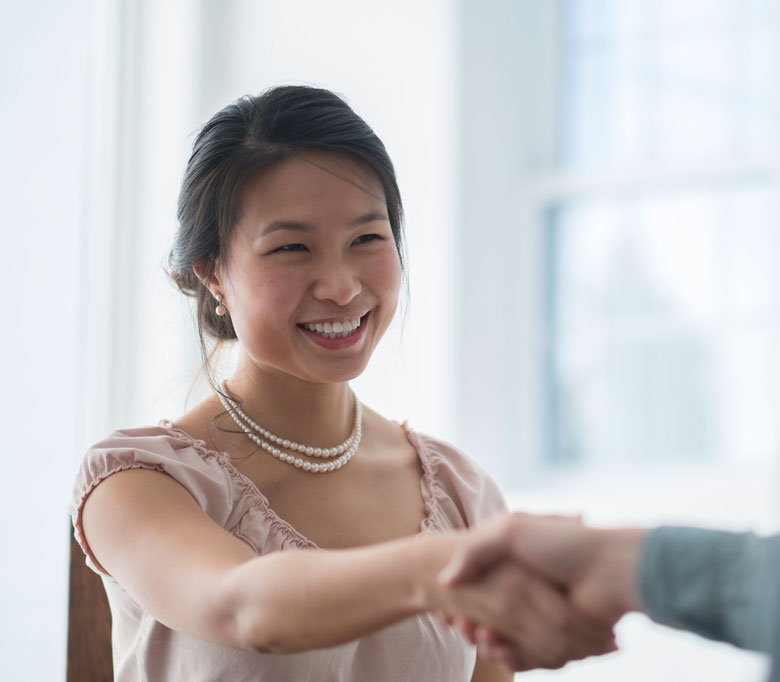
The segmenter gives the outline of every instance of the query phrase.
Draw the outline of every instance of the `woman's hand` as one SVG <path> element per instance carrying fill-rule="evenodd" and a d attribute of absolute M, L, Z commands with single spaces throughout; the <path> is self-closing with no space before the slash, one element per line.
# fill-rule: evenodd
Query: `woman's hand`
<path fill-rule="evenodd" d="M 500 661 L 515 670 L 528 670 L 536 668 L 559 668 L 569 661 L 606 653 L 617 650 L 611 625 L 586 616 L 573 607 L 564 591 L 533 571 L 509 561 L 503 561 L 482 572 L 478 580 L 470 583 L 450 586 L 443 596 L 446 619 L 461 630 L 468 639 L 477 645 L 481 656 L 487 660 Z"/>
<path fill-rule="evenodd" d="M 585 526 L 578 517 L 538 516 L 517 512 L 497 518 L 473 529 L 459 545 L 449 564 L 439 576 L 444 584 L 454 585 L 472 582 L 505 560 L 530 570 L 561 589 L 578 610 L 603 623 L 614 624 L 627 612 L 641 609 L 636 589 L 636 579 L 639 551 L 647 531 L 642 529 L 601 530 Z"/>
<path fill-rule="evenodd" d="M 468 636 L 482 645 L 482 656 L 489 660 L 500 660 L 520 670 L 539 659 L 550 662 L 614 650 L 614 641 L 607 642 L 605 634 L 626 612 L 641 609 L 636 591 L 636 575 L 639 549 L 647 531 L 639 529 L 600 530 L 584 526 L 578 518 L 515 513 L 497 518 L 470 531 L 454 553 L 451 562 L 439 577 L 443 585 L 449 585 L 463 600 L 455 621 Z M 556 632 L 573 639 L 563 644 L 555 639 Z M 528 615 L 525 624 L 518 610 L 523 608 Z M 531 632 L 534 621 L 539 623 L 540 630 Z M 563 600 L 565 608 L 556 603 L 556 598 Z M 458 593 L 458 585 L 469 589 Z M 518 573 L 510 578 L 512 566 Z M 572 620 L 562 620 L 562 613 Z"/>

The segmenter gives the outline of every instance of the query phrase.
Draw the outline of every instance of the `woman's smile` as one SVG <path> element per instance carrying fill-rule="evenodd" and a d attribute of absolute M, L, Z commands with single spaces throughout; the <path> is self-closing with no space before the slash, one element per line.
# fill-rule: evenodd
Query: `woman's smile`
<path fill-rule="evenodd" d="M 357 316 L 341 320 L 299 324 L 298 328 L 311 340 L 318 345 L 331 350 L 339 350 L 353 347 L 361 343 L 365 335 L 370 311 L 361 316 Z"/>

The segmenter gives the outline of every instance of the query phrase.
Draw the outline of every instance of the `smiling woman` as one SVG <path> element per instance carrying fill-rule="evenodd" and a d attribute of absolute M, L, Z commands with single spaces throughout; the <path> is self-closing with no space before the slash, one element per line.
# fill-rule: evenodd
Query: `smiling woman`
<path fill-rule="evenodd" d="M 394 315 L 402 276 L 401 203 L 391 163 L 379 138 L 342 100 L 326 90 L 283 86 L 256 97 L 245 97 L 215 114 L 196 139 L 179 198 L 179 228 L 170 259 L 170 274 L 184 292 L 196 298 L 203 355 L 209 361 L 204 336 L 237 342 L 238 360 L 234 373 L 221 386 L 212 378 L 213 394 L 174 422 L 116 432 L 87 452 L 74 489 L 72 511 L 75 529 L 90 566 L 101 575 L 113 608 L 115 679 L 260 680 L 509 680 L 511 673 L 480 661 L 473 648 L 436 618 L 436 610 L 469 616 L 453 590 L 438 585 L 437 574 L 464 541 L 464 529 L 505 507 L 494 482 L 453 447 L 388 420 L 361 404 L 347 382 L 361 374 Z M 569 613 L 559 593 L 530 575 L 518 574 L 510 591 L 528 614 L 528 667 L 561 665 L 562 660 L 610 649 L 611 636 Z M 566 641 L 555 660 L 536 657 L 542 640 Z"/>

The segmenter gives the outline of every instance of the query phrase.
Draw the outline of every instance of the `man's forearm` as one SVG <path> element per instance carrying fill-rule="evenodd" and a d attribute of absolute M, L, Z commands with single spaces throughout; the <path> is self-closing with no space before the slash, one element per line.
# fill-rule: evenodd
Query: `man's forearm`
<path fill-rule="evenodd" d="M 662 527 L 649 534 L 643 544 L 638 581 L 641 600 L 648 615 L 658 622 L 690 631 L 715 640 L 729 642 L 743 648 L 772 653 L 778 649 L 777 616 L 780 600 L 780 536 L 761 538 L 751 533 L 735 533 L 689 528 Z"/>

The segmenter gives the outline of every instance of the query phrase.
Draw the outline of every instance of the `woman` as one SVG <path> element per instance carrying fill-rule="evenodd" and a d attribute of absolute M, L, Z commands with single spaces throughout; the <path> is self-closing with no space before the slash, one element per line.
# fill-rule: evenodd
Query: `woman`
<path fill-rule="evenodd" d="M 203 335 L 238 342 L 238 365 L 227 382 L 213 385 L 215 393 L 173 423 L 117 432 L 88 451 L 76 482 L 72 511 L 77 534 L 92 567 L 102 575 L 112 609 L 116 680 L 509 680 L 509 671 L 475 660 L 475 650 L 436 617 L 438 609 L 458 614 L 457 591 L 441 587 L 435 578 L 463 538 L 459 530 L 504 509 L 498 489 L 481 471 L 450 446 L 389 421 L 360 404 L 347 382 L 361 373 L 395 313 L 402 276 L 401 202 L 391 163 L 379 138 L 343 101 L 328 91 L 302 87 L 282 87 L 234 102 L 216 114 L 198 134 L 185 174 L 178 209 L 179 227 L 170 258 L 171 275 L 183 292 L 196 298 L 198 328 L 208 367 Z M 516 589 L 538 621 L 529 630 L 529 642 L 556 635 L 564 600 L 530 575 Z M 583 653 L 603 636 L 576 619 L 567 620 Z"/>

